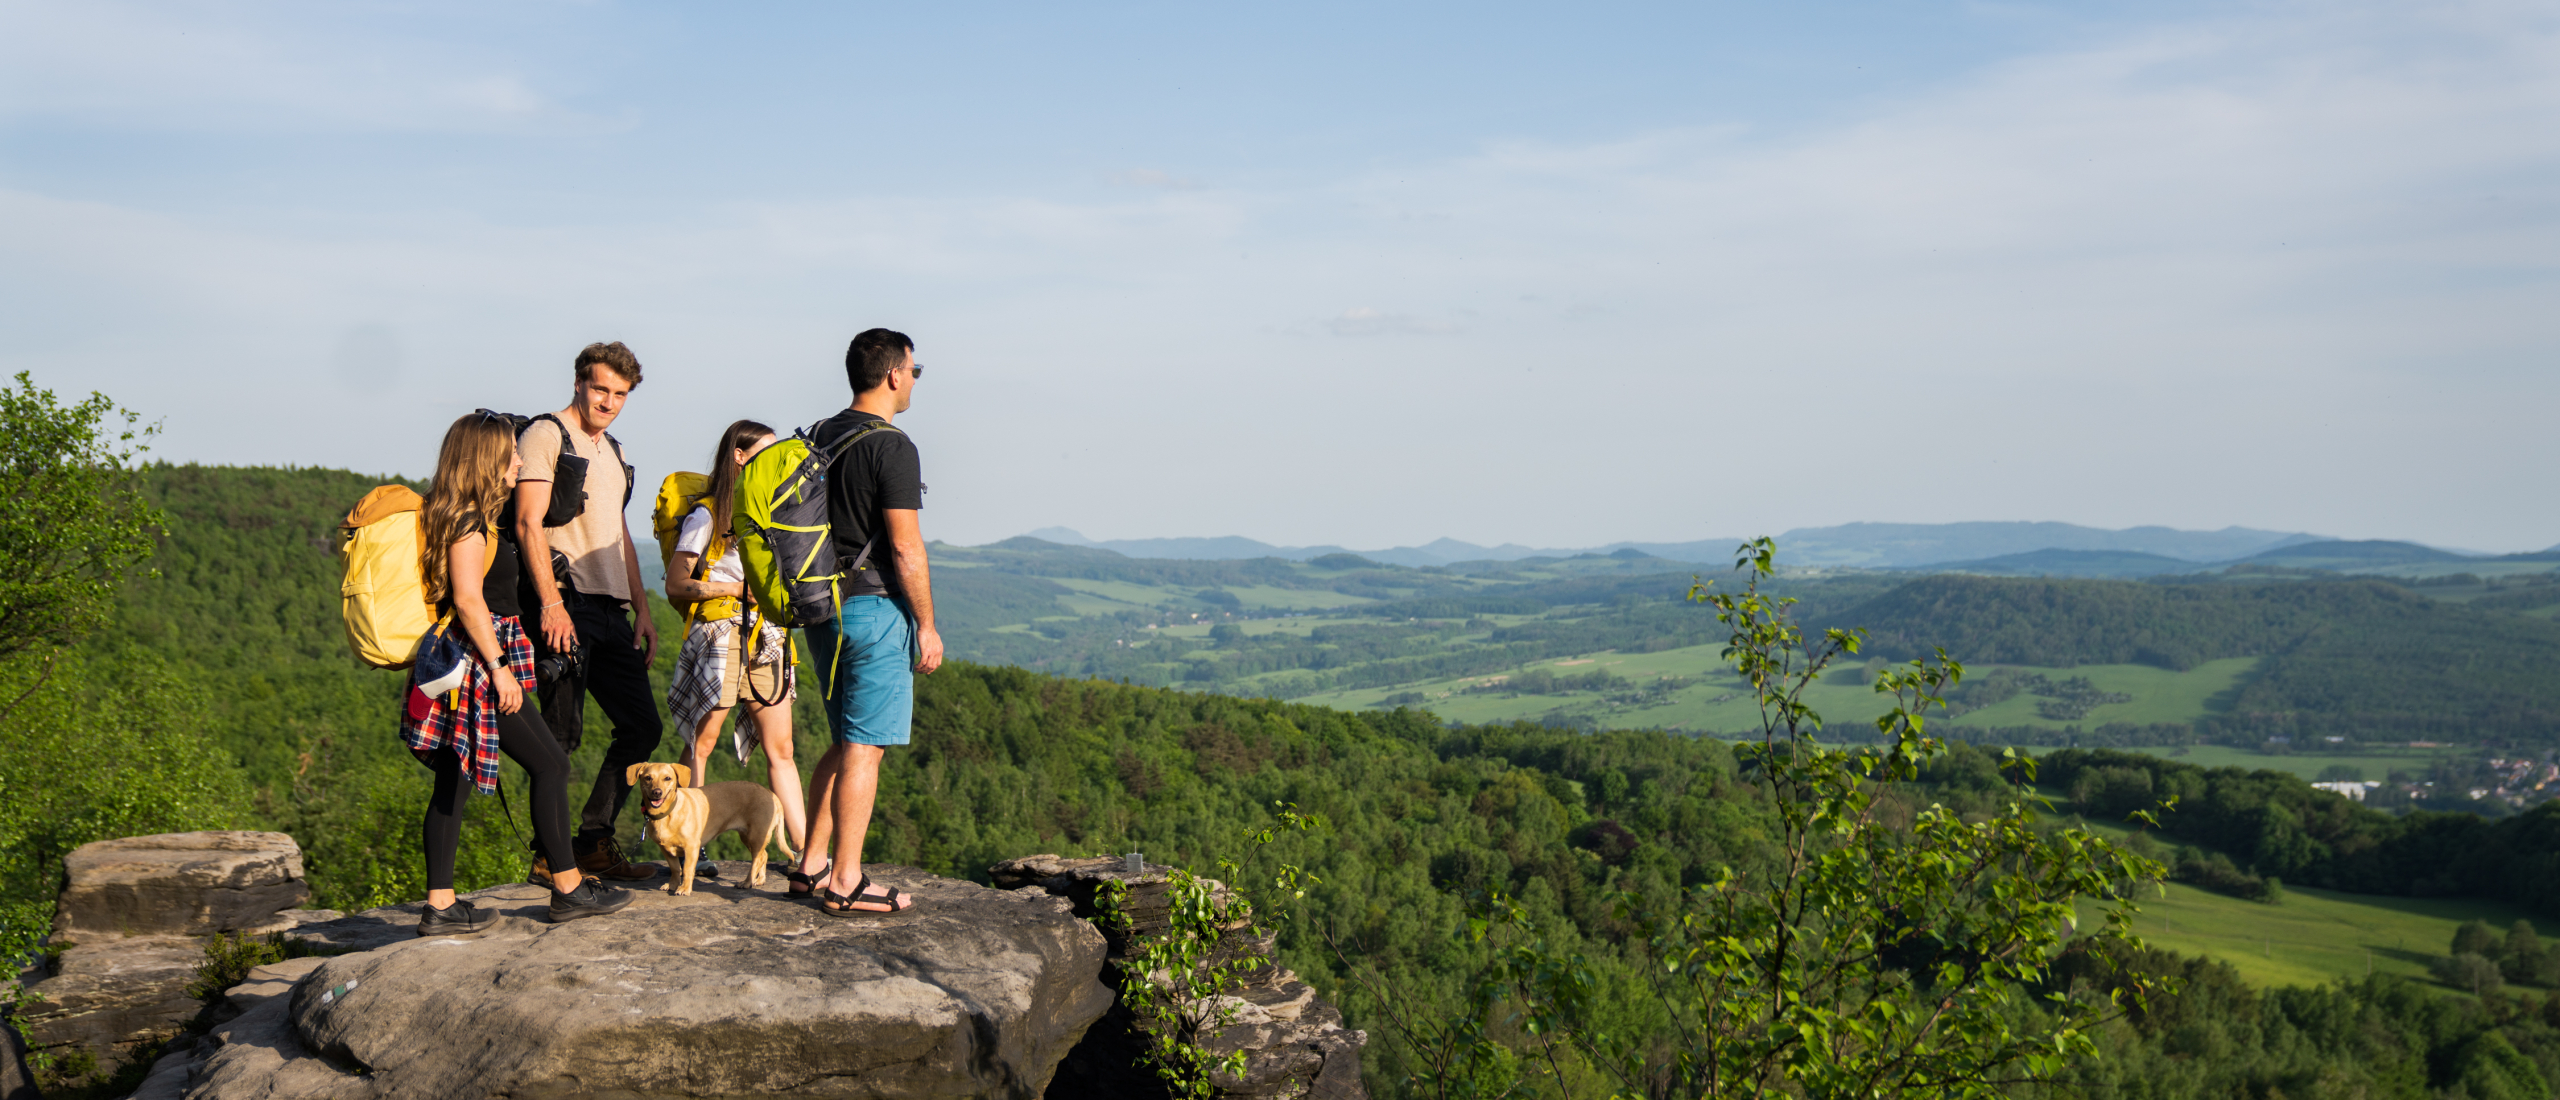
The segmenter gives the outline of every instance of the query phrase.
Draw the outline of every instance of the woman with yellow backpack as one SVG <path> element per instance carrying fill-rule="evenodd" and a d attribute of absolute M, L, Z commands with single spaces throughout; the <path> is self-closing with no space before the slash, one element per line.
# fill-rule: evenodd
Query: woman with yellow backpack
<path fill-rule="evenodd" d="M 580 876 L 571 848 L 567 794 L 570 762 L 536 710 L 523 705 L 535 686 L 531 644 L 521 625 L 517 594 L 519 563 L 514 542 L 500 537 L 495 522 L 521 469 L 511 425 L 502 417 L 474 412 L 454 422 L 444 437 L 431 490 L 417 507 L 418 580 L 437 621 L 417 651 L 401 721 L 403 740 L 436 777 L 422 826 L 429 892 L 416 932 L 421 936 L 467 934 L 486 930 L 497 918 L 456 897 L 453 883 L 463 803 L 472 790 L 495 791 L 501 752 L 524 768 L 530 783 L 530 812 L 539 847 L 553 873 L 549 918 L 557 922 L 610 913 L 630 904 L 630 893 Z M 430 649 L 458 659 L 427 661 Z"/>
<path fill-rule="evenodd" d="M 692 731 L 687 763 L 695 786 L 706 783 L 706 766 L 730 709 L 745 708 L 732 740 L 736 758 L 744 764 L 749 752 L 746 726 L 752 720 L 766 756 L 770 788 L 781 801 L 788 836 L 795 851 L 805 844 L 807 818 L 801 779 L 794 760 L 791 708 L 796 686 L 789 630 L 762 617 L 746 597 L 742 564 L 730 534 L 737 487 L 744 463 L 775 441 L 774 429 L 753 420 L 738 420 L 725 429 L 713 454 L 711 475 L 671 474 L 661 489 L 656 519 L 661 546 L 668 553 L 665 589 L 669 600 L 685 615 L 686 631 L 666 700 L 678 728 Z M 806 876 L 789 872 L 794 894 L 806 893 Z"/>

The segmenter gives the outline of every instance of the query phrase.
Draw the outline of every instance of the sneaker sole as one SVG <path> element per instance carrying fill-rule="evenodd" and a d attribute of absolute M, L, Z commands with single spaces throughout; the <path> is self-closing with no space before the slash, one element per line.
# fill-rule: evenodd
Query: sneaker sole
<path fill-rule="evenodd" d="M 608 915 L 619 912 L 628 907 L 630 901 L 626 900 L 622 903 L 608 907 L 600 907 L 586 908 L 566 914 L 555 911 L 549 914 L 550 923 L 561 923 L 591 917 Z"/>

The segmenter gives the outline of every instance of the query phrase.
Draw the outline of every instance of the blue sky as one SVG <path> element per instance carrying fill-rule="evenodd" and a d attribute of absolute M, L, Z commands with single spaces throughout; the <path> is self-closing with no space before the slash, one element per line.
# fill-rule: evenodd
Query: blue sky
<path fill-rule="evenodd" d="M 1857 520 L 2055 519 L 2100 526 L 2265 527 L 2512 551 L 2560 543 L 2548 470 L 2560 351 L 2560 7 L 2548 3 L 1970 4 L 1210 7 L 519 4 L 0 4 L 0 367 L 64 391 L 102 390 L 163 423 L 166 458 L 425 472 L 440 425 L 469 407 L 558 408 L 575 348 L 594 338 L 629 341 L 649 371 L 619 431 L 648 478 L 693 467 L 733 416 L 802 425 L 843 404 L 842 343 L 874 323 L 912 332 L 931 371 L 907 423 L 928 460 L 928 534 L 973 543 L 1058 524 L 1098 537 L 1241 534 L 1287 544 L 1398 545 L 1441 537 L 1550 546 L 1734 536 Z"/>

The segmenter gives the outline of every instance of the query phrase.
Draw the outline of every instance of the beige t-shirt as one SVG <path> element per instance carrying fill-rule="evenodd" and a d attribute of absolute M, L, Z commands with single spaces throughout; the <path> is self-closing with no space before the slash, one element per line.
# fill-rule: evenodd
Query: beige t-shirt
<path fill-rule="evenodd" d="M 625 474 L 611 444 L 600 438 L 588 439 L 583 432 L 566 433 L 572 453 L 589 460 L 584 482 L 586 506 L 579 516 L 561 527 L 547 529 L 550 545 L 568 558 L 571 584 L 581 593 L 629 602 L 631 598 L 623 546 Z M 551 421 L 537 421 L 519 439 L 523 481 L 551 481 L 565 434 Z"/>

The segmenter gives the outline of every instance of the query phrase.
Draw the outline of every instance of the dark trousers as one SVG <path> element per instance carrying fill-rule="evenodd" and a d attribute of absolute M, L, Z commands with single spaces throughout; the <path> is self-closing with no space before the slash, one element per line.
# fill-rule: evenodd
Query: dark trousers
<path fill-rule="evenodd" d="M 538 849 L 553 868 L 574 865 L 566 801 L 570 766 L 566 755 L 537 712 L 529 705 L 513 714 L 500 714 L 497 720 L 501 751 L 526 770 L 530 784 L 528 806 Z M 434 788 L 423 819 L 423 836 L 429 889 L 452 889 L 459 844 L 463 805 L 474 788 L 464 775 L 461 755 L 447 749 L 421 754 L 419 759 L 434 772 Z"/>
<path fill-rule="evenodd" d="M 582 657 L 580 675 L 539 684 L 545 715 L 556 715 L 552 724 L 567 749 L 574 751 L 583 734 L 583 695 L 593 698 L 613 728 L 600 771 L 579 819 L 578 834 L 585 837 L 611 833 L 632 789 L 625 777 L 629 765 L 648 761 L 659 748 L 665 731 L 645 654 L 634 646 L 636 634 L 627 606 L 620 601 L 563 590 L 561 595 L 579 638 Z M 546 652 L 536 616 L 531 624 L 538 656 Z M 575 713 L 578 721 L 562 721 Z"/>

